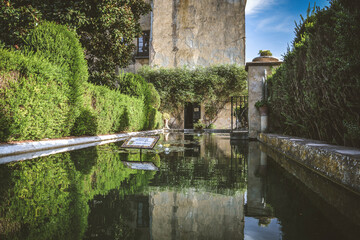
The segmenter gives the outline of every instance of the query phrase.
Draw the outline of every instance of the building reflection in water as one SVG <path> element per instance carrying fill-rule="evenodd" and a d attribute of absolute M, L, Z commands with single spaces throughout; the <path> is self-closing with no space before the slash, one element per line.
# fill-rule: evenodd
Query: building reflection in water
<path fill-rule="evenodd" d="M 272 209 L 266 202 L 266 178 L 267 156 L 260 151 L 256 142 L 238 142 L 232 145 L 228 145 L 228 139 L 224 138 L 224 145 L 220 139 L 212 143 L 201 141 L 212 141 L 202 139 L 198 144 L 194 143 L 193 136 L 189 135 L 182 139 L 190 142 L 184 144 L 187 148 L 197 149 L 193 151 L 185 150 L 184 158 L 206 159 L 209 155 L 209 150 L 204 147 L 215 143 L 218 149 L 216 159 L 225 164 L 229 169 L 227 176 L 226 185 L 233 190 L 236 186 L 237 174 L 247 175 L 247 191 L 232 191 L 232 194 L 217 193 L 194 187 L 162 187 L 154 186 L 149 188 L 146 196 L 128 196 L 127 200 L 131 202 L 132 221 L 131 226 L 137 233 L 137 239 L 244 239 L 245 216 L 258 220 L 256 225 L 264 227 L 268 225 L 274 217 Z M 249 220 L 249 225 L 253 222 Z"/>
<path fill-rule="evenodd" d="M 148 196 L 134 196 L 130 197 L 133 219 L 132 227 L 144 233 L 138 235 L 139 239 L 244 239 L 244 202 L 245 190 L 240 190 L 234 189 L 237 185 L 233 182 L 239 181 L 238 175 L 242 175 L 246 174 L 244 167 L 247 161 L 243 158 L 246 154 L 238 151 L 240 149 L 229 145 L 229 138 L 225 138 L 215 141 L 210 138 L 200 138 L 199 142 L 193 141 L 198 135 L 188 135 L 182 140 L 186 149 L 183 156 L 186 160 L 195 160 L 197 163 L 202 162 L 205 166 L 211 162 L 216 161 L 218 177 L 216 174 L 209 179 L 201 170 L 194 173 L 195 179 L 199 179 L 210 182 L 215 181 L 216 187 L 220 186 L 224 188 L 219 192 L 214 191 L 195 186 L 185 187 L 180 186 L 162 187 L 154 186 L 149 188 Z M 215 144 L 217 148 L 217 152 L 211 152 L 213 148 L 208 145 Z M 148 205 L 148 212 L 143 208 Z M 146 224 L 149 218 L 148 227 Z M 171 137 L 166 139 L 171 141 Z M 196 166 L 195 171 L 200 166 Z M 142 201 L 138 201 L 141 197 Z"/>
<path fill-rule="evenodd" d="M 270 205 L 267 204 L 266 199 L 266 179 L 267 159 L 267 155 L 259 150 L 258 144 L 254 142 L 250 142 L 249 145 L 248 170 L 248 180 L 247 197 L 247 201 L 245 207 L 245 214 L 247 217 L 251 217 L 255 218 L 259 220 L 259 225 L 264 226 L 268 225 L 273 217 L 273 211 Z"/>

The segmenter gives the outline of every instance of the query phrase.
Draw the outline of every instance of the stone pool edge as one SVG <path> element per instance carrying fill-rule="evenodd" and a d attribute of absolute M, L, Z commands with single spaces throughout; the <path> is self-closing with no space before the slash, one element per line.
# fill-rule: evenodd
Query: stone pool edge
<path fill-rule="evenodd" d="M 0 158 L 7 156 L 27 153 L 40 151 L 59 148 L 92 143 L 113 140 L 117 139 L 126 138 L 132 136 L 153 135 L 163 133 L 163 129 L 158 129 L 156 130 L 144 131 L 105 135 L 92 136 L 82 137 L 74 137 L 66 139 L 53 139 L 30 142 L 4 144 L 0 144 Z"/>
<path fill-rule="evenodd" d="M 278 134 L 260 133 L 258 136 L 258 140 L 291 159 L 327 178 L 334 182 L 339 184 L 360 195 L 360 149 L 332 145 L 319 141 L 288 136 Z"/>

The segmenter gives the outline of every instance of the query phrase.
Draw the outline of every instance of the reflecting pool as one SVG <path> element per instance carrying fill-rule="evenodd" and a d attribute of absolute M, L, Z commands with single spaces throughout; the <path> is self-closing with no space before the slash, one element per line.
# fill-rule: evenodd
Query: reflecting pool
<path fill-rule="evenodd" d="M 341 188 L 293 162 L 278 155 L 259 143 L 246 141 L 231 142 L 229 134 L 194 134 L 173 133 L 162 135 L 154 150 L 142 150 L 141 156 L 138 150 L 122 149 L 120 142 L 61 153 L 40 158 L 0 165 L 0 239 L 112 239 L 244 239 L 249 240 L 276 239 L 301 240 L 358 239 L 360 235 L 360 200 L 359 196 Z M 152 171 L 136 170 L 142 164 L 150 164 L 156 168 Z"/>

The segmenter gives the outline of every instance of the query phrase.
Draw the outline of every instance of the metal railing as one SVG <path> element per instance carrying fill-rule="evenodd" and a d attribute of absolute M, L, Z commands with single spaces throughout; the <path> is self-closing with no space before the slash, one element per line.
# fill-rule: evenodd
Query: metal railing
<path fill-rule="evenodd" d="M 248 130 L 248 96 L 238 96 L 236 97 L 231 97 L 231 129 L 232 131 L 237 130 Z"/>

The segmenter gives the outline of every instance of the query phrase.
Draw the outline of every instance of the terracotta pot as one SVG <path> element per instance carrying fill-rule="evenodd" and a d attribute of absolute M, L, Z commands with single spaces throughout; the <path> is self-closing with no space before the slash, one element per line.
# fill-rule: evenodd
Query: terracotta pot
<path fill-rule="evenodd" d="M 259 111 L 261 116 L 267 116 L 268 114 L 268 106 L 261 106 L 263 107 L 259 107 Z"/>

